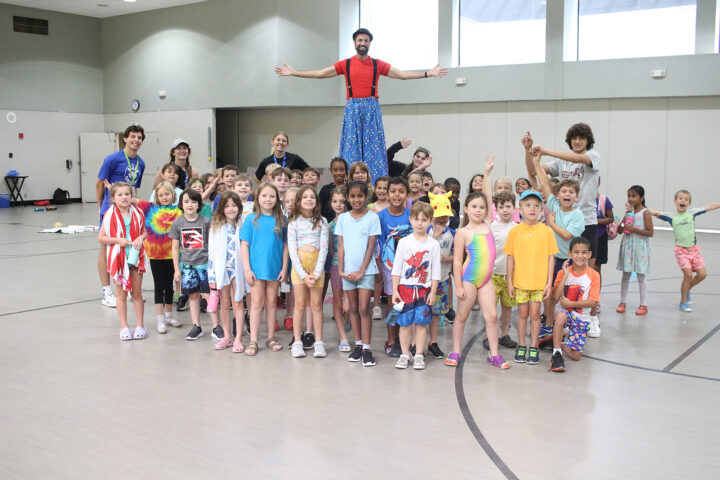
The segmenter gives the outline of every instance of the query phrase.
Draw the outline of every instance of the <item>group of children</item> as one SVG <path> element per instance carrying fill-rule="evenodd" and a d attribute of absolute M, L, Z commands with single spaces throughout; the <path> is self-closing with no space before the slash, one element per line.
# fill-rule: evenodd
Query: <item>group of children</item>
<path fill-rule="evenodd" d="M 538 148 L 528 149 L 528 178 L 516 181 L 517 204 L 511 181 L 506 176 L 491 182 L 494 157 L 487 156 L 484 174 L 472 177 L 462 208 L 459 201 L 460 183 L 453 177 L 436 184 L 426 169 L 432 161 L 427 150 L 420 148 L 402 175 L 378 178 L 373 186 L 367 166 L 360 162 L 349 167 L 343 158 L 333 158 L 329 166 L 333 181 L 318 190 L 320 172 L 311 167 L 296 173 L 276 163 L 267 164 L 263 180 L 254 191 L 249 177 L 230 165 L 208 179 L 188 178 L 185 190 L 176 187 L 178 172 L 173 163 L 164 166 L 150 202 L 135 199 L 131 185 L 120 181 L 108 186 L 112 208 L 105 215 L 98 239 L 107 247 L 108 271 L 116 285 L 121 340 L 145 339 L 141 285 L 147 256 L 153 273 L 158 334 L 182 325 L 172 314 L 173 292 L 179 288 L 189 306 L 192 326 L 185 339 L 194 340 L 203 336 L 199 312 L 208 310 L 213 322 L 214 349 L 257 355 L 258 335 L 264 309 L 267 329 L 266 347 L 274 352 L 284 349 L 276 337 L 278 294 L 284 290 L 288 301 L 284 328 L 294 331 L 290 354 L 297 359 L 312 348 L 314 357 L 327 357 L 323 334 L 323 302 L 327 288 L 332 288 L 334 320 L 338 331 L 338 351 L 348 353 L 348 361 L 375 366 L 371 340 L 372 320 L 382 318 L 381 296 L 388 296 L 386 354 L 396 358 L 396 368 L 425 369 L 425 352 L 451 366 L 459 365 L 464 329 L 471 310 L 479 306 L 485 319 L 487 363 L 504 370 L 510 367 L 498 347 L 514 348 L 514 362 L 538 365 L 540 344 L 552 345 L 551 371 L 565 371 L 564 354 L 579 361 L 588 335 L 599 336 L 600 257 L 591 269 L 592 243 L 583 236 L 584 216 L 576 207 L 580 184 L 568 179 L 553 183 L 542 173 Z M 649 270 L 652 214 L 671 223 L 677 235 L 676 257 L 684 274 L 680 309 L 690 311 L 690 290 L 707 275 L 694 235 L 694 216 L 719 207 L 717 203 L 689 215 L 690 193 L 682 190 L 674 198 L 679 213 L 672 219 L 645 207 L 643 187 L 635 185 L 629 188 L 625 215 L 618 225 L 613 225 L 612 204 L 603 196 L 595 202 L 605 241 L 616 231 L 622 235 L 618 265 L 623 274 L 619 313 L 624 313 L 630 272 L 636 272 L 640 288 L 639 316 L 647 313 L 645 277 Z M 437 343 L 441 322 L 453 324 L 453 349 L 446 357 Z M 127 324 L 126 293 L 131 293 L 138 321 L 132 333 Z M 509 336 L 512 307 L 518 308 L 518 342 Z M 249 312 L 249 344 L 243 344 L 246 305 Z M 526 339 L 528 317 L 530 321 L 530 345 Z M 453 310 L 453 296 L 458 298 L 458 312 Z M 231 306 L 236 320 L 231 326 Z M 416 164 L 418 152 L 425 154 Z M 351 330 L 354 346 L 347 338 Z"/>

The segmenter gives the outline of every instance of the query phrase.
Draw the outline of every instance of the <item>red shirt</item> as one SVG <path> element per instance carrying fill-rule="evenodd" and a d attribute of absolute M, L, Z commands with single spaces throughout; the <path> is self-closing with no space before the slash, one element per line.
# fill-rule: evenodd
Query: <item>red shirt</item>
<path fill-rule="evenodd" d="M 353 92 L 353 98 L 365 98 L 371 96 L 372 88 L 372 77 L 373 65 L 370 57 L 363 61 L 359 60 L 357 56 L 353 56 L 350 60 L 351 83 Z M 377 72 L 375 98 L 379 98 L 378 89 L 378 81 L 380 75 L 387 76 L 391 65 L 381 60 L 376 59 L 377 65 Z M 346 59 L 336 62 L 334 65 L 337 75 L 346 75 Z M 347 87 L 347 77 L 346 79 L 346 93 L 348 100 L 350 97 Z"/>

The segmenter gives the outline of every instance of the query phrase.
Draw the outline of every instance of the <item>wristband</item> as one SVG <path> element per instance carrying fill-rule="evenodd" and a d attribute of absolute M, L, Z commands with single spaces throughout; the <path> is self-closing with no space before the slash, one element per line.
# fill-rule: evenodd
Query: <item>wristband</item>
<path fill-rule="evenodd" d="M 424 73 L 424 77 L 427 78 L 428 78 L 428 73 L 426 70 Z"/>

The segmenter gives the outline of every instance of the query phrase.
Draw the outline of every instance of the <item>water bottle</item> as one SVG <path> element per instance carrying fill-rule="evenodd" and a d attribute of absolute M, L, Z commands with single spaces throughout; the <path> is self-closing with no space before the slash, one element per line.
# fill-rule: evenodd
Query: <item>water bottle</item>
<path fill-rule="evenodd" d="M 401 301 L 393 305 L 393 307 L 389 313 L 386 319 L 386 323 L 391 326 L 396 325 L 397 321 L 397 317 L 402 311 L 404 307 L 404 302 Z"/>
<path fill-rule="evenodd" d="M 132 246 L 130 246 L 128 252 L 127 263 L 131 266 L 137 266 L 139 262 L 139 256 L 140 250 L 135 248 Z"/>
<path fill-rule="evenodd" d="M 208 299 L 206 311 L 213 313 L 217 312 L 219 301 L 219 292 L 214 289 L 210 291 L 209 299 Z"/>

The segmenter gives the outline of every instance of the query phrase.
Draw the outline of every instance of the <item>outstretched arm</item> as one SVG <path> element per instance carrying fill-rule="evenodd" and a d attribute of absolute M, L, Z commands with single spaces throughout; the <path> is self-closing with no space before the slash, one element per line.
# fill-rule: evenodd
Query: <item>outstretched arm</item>
<path fill-rule="evenodd" d="M 492 192 L 492 188 L 491 173 L 494 167 L 494 155 L 486 155 L 486 164 L 484 173 L 483 182 L 482 192 L 485 196 L 489 204 L 491 204 L 493 200 Z M 491 211 L 491 207 L 492 206 L 488 205 L 488 214 L 486 218 L 492 221 L 490 213 Z"/>
<path fill-rule="evenodd" d="M 412 71 L 400 70 L 394 67 L 390 68 L 387 76 L 391 78 L 404 80 L 411 79 L 416 79 L 432 77 L 441 77 L 447 75 L 447 68 L 440 68 L 439 64 L 429 70 L 425 71 Z"/>
<path fill-rule="evenodd" d="M 537 176 L 537 180 L 539 183 L 540 191 L 542 194 L 543 198 L 547 201 L 552 193 L 552 189 L 551 188 L 548 180 L 547 175 L 542 168 L 540 164 L 540 156 L 540 154 L 532 155 L 532 163 L 534 171 L 539 172 Z M 530 168 L 528 168 L 529 175 L 533 175 L 530 172 Z"/>
<path fill-rule="evenodd" d="M 304 78 L 330 78 L 338 75 L 333 65 L 327 67 L 322 69 L 314 70 L 299 71 L 290 66 L 285 62 L 282 67 L 275 67 L 275 73 L 281 76 L 294 76 Z"/>
<path fill-rule="evenodd" d="M 707 212 L 720 208 L 720 202 L 715 202 L 713 203 L 709 204 L 703 208 Z"/>
<path fill-rule="evenodd" d="M 540 146 L 536 146 L 531 149 L 531 153 L 534 155 L 540 154 L 549 156 L 574 163 L 579 163 L 592 166 L 592 162 L 589 155 L 587 153 L 579 154 L 572 152 L 550 150 Z"/>

